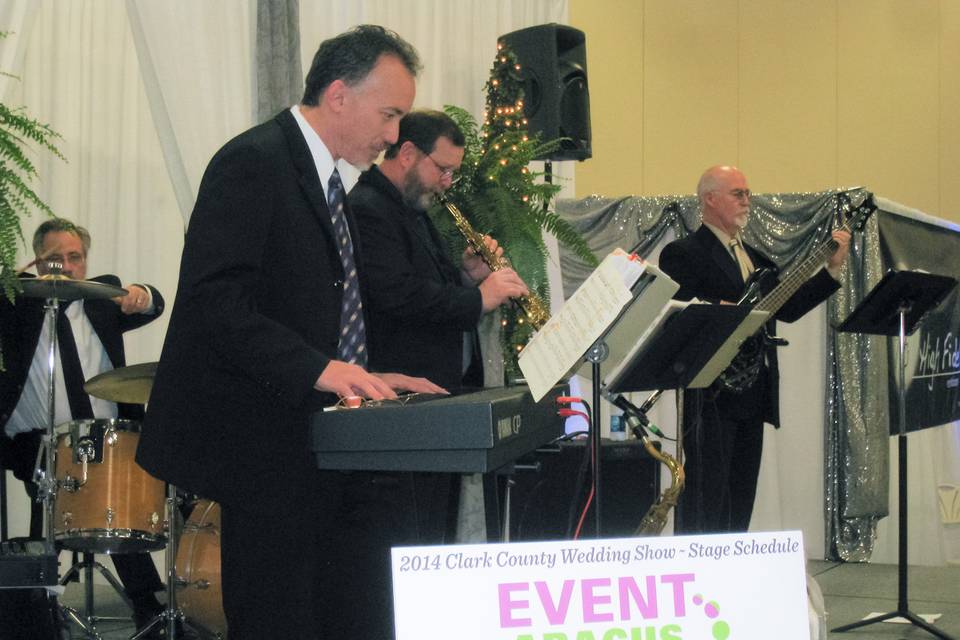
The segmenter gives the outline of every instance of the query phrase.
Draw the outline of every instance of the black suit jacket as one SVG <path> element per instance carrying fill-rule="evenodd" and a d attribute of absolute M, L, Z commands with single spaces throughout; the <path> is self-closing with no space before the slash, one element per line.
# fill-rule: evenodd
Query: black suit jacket
<path fill-rule="evenodd" d="M 695 297 L 715 303 L 721 301 L 736 302 L 745 290 L 738 266 L 729 251 L 708 227 L 702 225 L 697 231 L 664 247 L 659 259 L 659 267 L 681 286 L 674 298 L 685 300 Z M 779 426 L 779 374 L 776 348 L 767 348 L 767 366 L 765 372 L 754 386 L 740 395 L 721 391 L 717 396 L 717 402 L 725 412 L 742 415 L 758 412 L 763 421 Z M 824 268 L 800 287 L 775 315 L 776 319 L 791 322 L 798 319 L 838 289 L 839 285 Z M 755 249 L 745 244 L 745 248 L 756 268 L 776 269 L 776 265 Z M 775 319 L 768 322 L 768 332 L 775 334 Z M 765 294 L 776 285 L 771 282 Z"/>
<path fill-rule="evenodd" d="M 460 388 L 462 379 L 464 332 L 474 331 L 482 313 L 482 303 L 479 288 L 461 284 L 460 271 L 447 257 L 442 240 L 429 218 L 405 205 L 399 190 L 374 166 L 362 175 L 348 198 L 356 218 L 364 253 L 364 269 L 368 284 L 370 319 L 367 332 L 371 370 L 394 371 L 425 377 L 450 390 Z"/>
<path fill-rule="evenodd" d="M 216 153 L 204 173 L 186 237 L 176 298 L 145 421 L 136 459 L 147 471 L 186 490 L 226 503 L 268 507 L 273 500 L 297 500 L 311 489 L 306 481 L 317 468 L 309 446 L 309 419 L 313 412 L 337 398 L 314 391 L 314 382 L 337 352 L 343 273 L 325 196 L 307 144 L 293 116 L 288 110 L 234 138 Z M 346 212 L 352 238 L 358 237 L 348 208 Z M 362 257 L 355 241 L 358 264 Z"/>
<path fill-rule="evenodd" d="M 0 296 L 0 335 L 5 367 L 5 371 L 0 371 L 0 435 L 21 396 L 45 322 L 44 300 L 37 298 L 19 297 L 13 305 L 4 297 Z M 161 315 L 164 308 L 164 299 L 158 290 L 148 285 L 141 285 L 150 288 L 155 309 L 152 314 L 124 314 L 119 305 L 109 299 L 90 299 L 84 301 L 84 311 L 102 344 L 113 367 L 118 368 L 126 365 L 123 338 L 125 332 L 143 326 Z M 138 420 L 144 416 L 141 405 L 118 404 L 118 417 Z M 121 282 L 115 275 L 103 275 L 91 279 L 100 283 L 120 286 Z M 8 445 L 10 440 L 0 436 L 0 447 Z"/>

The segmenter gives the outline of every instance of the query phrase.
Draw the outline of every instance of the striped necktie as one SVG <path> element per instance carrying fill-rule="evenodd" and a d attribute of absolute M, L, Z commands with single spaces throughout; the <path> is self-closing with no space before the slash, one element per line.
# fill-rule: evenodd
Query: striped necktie
<path fill-rule="evenodd" d="M 366 367 L 367 361 L 367 354 L 365 346 L 365 329 L 358 277 L 351 238 L 349 233 L 344 211 L 345 191 L 338 172 L 335 168 L 328 182 L 328 204 L 344 274 L 341 309 L 340 333 L 338 348 L 338 359 Z"/>

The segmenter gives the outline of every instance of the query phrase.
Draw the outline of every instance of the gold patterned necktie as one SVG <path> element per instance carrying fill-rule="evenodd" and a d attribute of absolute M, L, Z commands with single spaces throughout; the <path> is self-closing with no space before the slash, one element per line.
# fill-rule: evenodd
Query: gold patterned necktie
<path fill-rule="evenodd" d="M 735 259 L 739 267 L 742 279 L 746 282 L 749 278 L 750 274 L 754 271 L 754 267 L 749 257 L 745 251 L 739 239 L 735 237 L 731 240 L 729 245 Z"/>

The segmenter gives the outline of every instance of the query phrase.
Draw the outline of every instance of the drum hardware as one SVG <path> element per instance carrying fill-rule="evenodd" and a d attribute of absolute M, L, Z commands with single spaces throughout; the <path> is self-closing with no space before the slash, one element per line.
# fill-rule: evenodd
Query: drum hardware
<path fill-rule="evenodd" d="M 60 302 L 81 299 L 106 299 L 126 295 L 127 289 L 97 282 L 72 279 L 62 274 L 63 264 L 56 262 L 47 262 L 47 273 L 34 278 L 18 278 L 22 296 L 44 299 L 45 325 L 49 338 L 47 381 L 47 399 L 48 419 L 35 465 L 34 480 L 38 488 L 37 500 L 44 502 L 45 522 L 45 539 L 49 544 L 54 545 L 54 503 L 57 486 L 55 475 L 55 379 L 57 348 L 57 327 Z"/>
<path fill-rule="evenodd" d="M 44 322 L 49 344 L 47 358 L 47 420 L 34 467 L 33 479 L 38 489 L 36 500 L 44 504 L 44 538 L 53 549 L 55 545 L 55 511 L 56 495 L 60 485 L 56 477 L 57 451 L 57 436 L 55 432 L 55 392 L 58 345 L 57 329 L 60 302 L 81 299 L 106 299 L 127 295 L 127 289 L 91 281 L 75 280 L 62 274 L 62 263 L 47 262 L 48 273 L 35 278 L 22 278 L 18 280 L 23 297 L 44 298 Z M 83 561 L 70 569 L 59 584 L 64 585 L 76 573 L 84 569 L 86 582 L 85 618 L 81 618 L 77 611 L 57 602 L 63 619 L 76 625 L 87 637 L 99 639 L 92 610 L 93 596 L 93 569 L 99 570 L 127 604 L 132 606 L 118 580 L 104 567 L 95 561 L 92 552 L 85 552 Z M 80 486 L 68 481 L 67 485 L 79 490 Z M 73 514 L 67 510 L 68 517 L 72 518 Z"/>
<path fill-rule="evenodd" d="M 66 282 L 68 278 L 62 275 L 62 264 L 48 263 L 51 273 L 46 276 L 20 280 L 23 296 L 44 298 L 45 324 L 49 339 L 47 381 L 47 398 L 48 418 L 35 464 L 34 481 L 38 489 L 36 499 L 44 504 L 44 535 L 46 541 L 53 549 L 55 544 L 54 525 L 54 509 L 57 486 L 55 475 L 56 452 L 54 426 L 55 418 L 55 380 L 57 345 L 57 327 L 60 300 L 75 299 L 70 296 L 78 291 Z M 94 625 L 81 619 L 75 610 L 58 603 L 64 619 L 73 622 L 89 637 L 99 638 Z M 92 579 L 88 593 L 92 602 Z M 92 567 L 88 575 L 92 578 Z"/>
<path fill-rule="evenodd" d="M 209 580 L 204 579 L 200 579 L 191 582 L 185 578 L 177 576 L 176 581 L 176 586 L 179 588 L 189 588 L 191 587 L 198 590 L 205 590 L 209 589 L 211 584 Z"/>
<path fill-rule="evenodd" d="M 176 593 L 178 581 L 175 564 L 178 544 L 176 534 L 180 520 L 180 513 L 179 506 L 182 502 L 177 493 L 176 487 L 168 483 L 167 488 L 166 506 L 168 515 L 167 526 L 169 535 L 164 554 L 164 561 L 166 572 L 165 590 L 167 597 L 167 602 L 165 608 L 152 618 L 146 625 L 131 636 L 130 640 L 140 640 L 152 629 L 158 625 L 163 625 L 166 631 L 166 640 L 175 640 L 178 636 L 178 622 L 182 623 L 184 619 L 184 612 L 178 607 Z"/>
<path fill-rule="evenodd" d="M 94 552 L 107 552 L 156 549 L 164 544 L 163 525 L 158 511 L 164 506 L 162 483 L 146 475 L 132 460 L 140 425 L 134 422 L 117 420 L 78 420 L 61 425 L 56 431 L 58 436 L 56 473 L 54 479 L 60 491 L 54 508 L 60 518 L 55 524 L 55 537 L 62 546 L 82 552 L 82 561 L 74 565 L 65 575 L 60 584 L 65 584 L 75 575 L 82 573 L 85 588 L 83 614 L 65 608 L 66 617 L 79 625 L 88 638 L 100 638 L 96 625 L 106 618 L 95 616 L 93 601 L 93 570 L 99 571 L 128 606 L 133 607 L 120 583 L 109 570 L 95 560 Z M 106 496 L 113 496 L 114 504 L 103 505 Z"/>
<path fill-rule="evenodd" d="M 88 477 L 87 463 L 95 458 L 95 450 L 94 443 L 89 439 L 83 439 L 78 444 L 76 448 L 75 454 L 82 466 L 81 479 L 75 478 L 68 473 L 63 480 L 59 481 L 59 488 L 71 493 L 74 493 L 87 483 Z M 69 512 L 64 512 L 64 519 L 65 523 L 73 515 Z"/>
<path fill-rule="evenodd" d="M 62 266 L 49 263 L 51 274 L 19 280 L 23 296 L 45 298 L 45 322 L 50 344 L 48 356 L 48 420 L 35 466 L 34 479 L 39 489 L 38 498 L 45 506 L 45 539 L 53 546 L 56 536 L 56 493 L 62 487 L 61 503 L 102 494 L 117 495 L 123 491 L 95 491 L 98 483 L 110 484 L 112 470 L 120 471 L 126 461 L 135 470 L 134 455 L 139 428 L 128 421 L 72 421 L 58 434 L 55 429 L 55 380 L 57 345 L 57 319 L 60 300 L 113 298 L 126 295 L 125 289 L 90 281 L 76 281 L 61 275 Z M 177 581 L 175 563 L 177 550 L 178 498 L 175 487 L 168 485 L 164 502 L 162 484 L 141 470 L 146 480 L 132 483 L 125 473 L 112 474 L 125 478 L 124 486 L 160 484 L 160 510 L 166 505 L 169 520 L 163 524 L 157 508 L 149 509 L 144 519 L 129 517 L 127 505 L 109 504 L 101 513 L 105 527 L 79 526 L 72 529 L 67 525 L 80 525 L 86 513 L 95 512 L 73 503 L 61 508 L 63 547 L 76 535 L 75 546 L 83 555 L 83 561 L 70 568 L 61 581 L 61 586 L 82 569 L 85 576 L 85 619 L 74 609 L 59 604 L 64 619 L 71 621 L 89 638 L 100 639 L 92 609 L 94 569 L 99 570 L 128 606 L 133 607 L 118 580 L 94 558 L 94 551 L 88 547 L 100 545 L 108 552 L 126 551 L 129 545 L 138 550 L 154 550 L 165 546 L 167 606 L 130 639 L 139 640 L 158 624 L 165 624 L 167 640 L 177 640 L 178 622 L 184 621 L 184 613 L 177 606 L 176 593 Z M 113 370 L 90 379 L 83 387 L 87 393 L 113 402 L 147 404 L 157 363 L 147 363 Z M 80 470 L 66 471 L 59 481 L 57 477 L 58 448 L 73 448 L 73 455 L 62 454 L 63 465 L 80 465 Z M 199 591 L 211 592 L 211 582 L 194 581 Z M 130 521 L 131 528 L 113 527 Z M 170 536 L 163 536 L 164 524 Z"/>
<path fill-rule="evenodd" d="M 164 522 L 158 510 L 150 511 L 143 522 L 150 532 L 166 530 L 164 561 L 166 572 L 165 586 L 167 601 L 166 607 L 133 634 L 130 640 L 139 640 L 157 626 L 162 625 L 169 640 L 177 640 L 179 625 L 185 621 L 184 612 L 177 606 L 176 591 L 181 581 L 176 575 L 175 560 L 177 552 L 177 533 L 180 520 L 180 506 L 183 502 L 173 485 L 168 485 L 164 502 L 168 516 Z M 137 404 L 144 404 L 148 402 L 157 363 L 153 362 L 123 367 L 106 372 L 88 380 L 84 385 L 84 390 L 91 395 L 113 402 Z M 97 452 L 106 452 L 122 444 L 126 437 L 121 429 L 106 429 L 103 434 L 103 444 L 99 444 L 95 430 L 90 436 L 95 449 L 92 460 L 103 461 L 103 456 L 97 457 Z M 128 541 L 137 538 L 134 530 L 126 533 Z M 116 514 L 108 507 L 107 520 L 112 521 Z M 82 465 L 81 456 L 77 453 L 75 462 Z M 143 473 L 149 482 L 159 482 Z M 91 531 L 94 535 L 107 533 Z M 132 520 L 134 525 L 138 524 L 137 520 Z M 78 447 L 83 439 L 78 440 Z"/>
<path fill-rule="evenodd" d="M 78 625 L 87 637 L 100 639 L 100 635 L 97 629 L 97 622 L 104 621 L 122 620 L 122 618 L 96 616 L 94 609 L 94 570 L 98 571 L 132 611 L 134 605 L 127 595 L 121 583 L 106 567 L 96 560 L 93 552 L 85 551 L 81 553 L 82 560 L 71 567 L 60 580 L 60 585 L 64 586 L 75 576 L 83 572 L 84 598 L 83 615 L 72 608 L 60 605 L 66 617 Z"/>

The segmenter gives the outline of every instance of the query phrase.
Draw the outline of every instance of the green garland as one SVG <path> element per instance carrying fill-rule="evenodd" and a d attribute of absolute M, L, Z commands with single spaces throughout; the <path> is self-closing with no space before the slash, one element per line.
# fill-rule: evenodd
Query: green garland
<path fill-rule="evenodd" d="M 541 234 L 546 231 L 588 264 L 596 266 L 597 260 L 577 231 L 550 208 L 550 203 L 560 190 L 560 185 L 536 181 L 545 175 L 528 169 L 530 162 L 557 149 L 562 140 L 543 141 L 528 134 L 527 121 L 523 115 L 523 88 L 516 56 L 501 42 L 486 85 L 487 94 L 485 119 L 481 128 L 465 109 L 448 105 L 443 108 L 458 124 L 466 138 L 465 152 L 458 179 L 446 196 L 464 213 L 476 231 L 493 236 L 504 249 L 512 265 L 529 287 L 549 305 L 549 290 L 546 268 L 547 252 Z M 517 355 L 534 333 L 518 309 L 513 306 L 504 309 L 501 337 L 507 381 L 522 376 L 517 363 Z M 444 208 L 436 206 L 428 213 L 447 242 L 451 257 L 458 262 L 466 243 Z"/>

